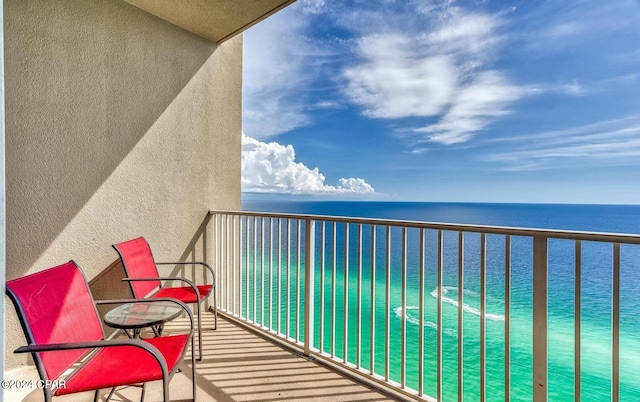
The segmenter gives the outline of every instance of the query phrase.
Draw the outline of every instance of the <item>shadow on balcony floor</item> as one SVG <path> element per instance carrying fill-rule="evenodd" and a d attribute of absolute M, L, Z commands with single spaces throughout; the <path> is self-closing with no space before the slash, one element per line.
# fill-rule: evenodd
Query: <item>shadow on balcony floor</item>
<path fill-rule="evenodd" d="M 324 367 L 296 355 L 220 317 L 217 331 L 210 330 L 213 326 L 213 315 L 203 314 L 203 340 L 204 356 L 202 362 L 196 362 L 197 401 L 201 402 L 210 401 L 228 402 L 233 401 L 380 401 L 391 400 L 385 396 Z M 191 395 L 190 370 L 185 369 L 171 380 L 170 389 L 172 401 L 188 401 Z M 111 400 L 115 402 L 139 401 L 141 390 L 135 387 L 118 388 Z M 5 390 L 5 401 L 43 401 L 42 390 L 36 389 L 24 396 Z M 161 401 L 161 383 L 148 383 L 144 401 L 149 402 Z M 93 401 L 93 393 L 84 393 L 53 399 L 57 402 Z M 12 373 L 21 379 L 38 378 L 34 368 Z M 179 331 L 187 323 L 183 320 L 176 320 L 166 326 L 165 332 Z M 101 392 L 101 400 L 105 401 L 108 391 Z"/>

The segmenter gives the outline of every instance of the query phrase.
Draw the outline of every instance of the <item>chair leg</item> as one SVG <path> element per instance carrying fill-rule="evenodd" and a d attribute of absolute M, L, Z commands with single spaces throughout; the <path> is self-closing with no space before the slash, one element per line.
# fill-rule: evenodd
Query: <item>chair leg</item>
<path fill-rule="evenodd" d="M 214 282 L 213 291 L 213 304 L 214 324 L 214 330 L 217 330 L 217 307 L 216 288 L 215 284 Z"/>
<path fill-rule="evenodd" d="M 194 347 L 194 341 L 193 336 L 192 334 L 191 340 L 192 354 L 191 358 L 192 378 L 192 387 L 193 401 L 195 402 L 196 400 L 196 387 L 195 366 L 195 354 L 193 353 Z"/>
<path fill-rule="evenodd" d="M 197 313 L 198 329 L 198 333 L 199 353 L 199 358 L 196 360 L 201 361 L 202 359 L 202 346 L 201 325 L 201 309 L 200 304 L 198 301 L 196 304 Z"/>
<path fill-rule="evenodd" d="M 163 385 L 163 402 L 170 402 L 169 395 L 168 379 L 164 377 L 164 374 L 162 379 Z"/>

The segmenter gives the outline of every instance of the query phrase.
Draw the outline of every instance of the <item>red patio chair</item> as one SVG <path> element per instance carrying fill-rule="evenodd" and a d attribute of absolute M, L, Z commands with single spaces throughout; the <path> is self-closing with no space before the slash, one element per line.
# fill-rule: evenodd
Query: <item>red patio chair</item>
<path fill-rule="evenodd" d="M 143 383 L 158 380 L 163 381 L 163 401 L 169 401 L 169 382 L 184 358 L 190 338 L 193 349 L 193 321 L 190 333 L 146 339 L 119 339 L 107 340 L 85 276 L 73 260 L 61 265 L 7 282 L 5 291 L 14 304 L 22 325 L 28 344 L 17 349 L 14 353 L 31 353 L 43 384 L 58 384 L 58 387 L 43 386 L 45 401 L 51 401 L 54 396 L 95 390 L 94 400 L 98 401 L 100 389 Z M 192 352 L 192 380 L 195 373 L 194 356 Z M 192 315 L 187 306 L 176 301 L 186 309 L 192 320 Z M 193 382 L 193 398 L 195 402 L 195 382 Z M 136 300 L 121 300 L 127 302 Z M 67 375 L 69 369 L 73 370 Z"/>
<path fill-rule="evenodd" d="M 215 275 L 213 269 L 207 264 L 203 262 L 155 262 L 149 244 L 142 236 L 134 239 L 113 245 L 120 256 L 127 278 L 122 279 L 129 282 L 134 298 L 174 298 L 188 304 L 195 304 L 197 317 L 199 352 L 198 361 L 202 360 L 201 311 L 200 304 L 206 300 L 210 293 L 213 293 L 214 330 L 217 328 L 217 315 L 215 285 Z M 158 272 L 157 265 L 190 265 L 197 264 L 208 270 L 213 278 L 210 284 L 197 285 L 188 279 L 180 277 L 160 277 Z M 188 285 L 181 287 L 163 287 L 161 281 L 181 281 Z"/>

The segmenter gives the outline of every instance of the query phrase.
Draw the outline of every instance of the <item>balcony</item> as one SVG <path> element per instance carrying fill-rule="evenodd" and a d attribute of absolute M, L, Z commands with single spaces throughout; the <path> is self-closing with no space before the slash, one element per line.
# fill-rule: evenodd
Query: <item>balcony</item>
<path fill-rule="evenodd" d="M 635 377 L 640 340 L 634 328 L 638 314 L 627 306 L 638 299 L 633 279 L 640 266 L 640 236 L 631 235 L 562 231 L 287 214 L 215 211 L 212 219 L 215 255 L 213 261 L 220 279 L 219 307 L 230 319 L 248 325 L 311 358 L 330 365 L 348 375 L 364 376 L 370 383 L 383 389 L 393 389 L 405 398 L 421 400 L 638 400 L 640 393 Z"/>
<path fill-rule="evenodd" d="M 636 378 L 640 338 L 635 330 L 638 315 L 621 302 L 638 300 L 633 274 L 640 268 L 640 236 L 339 217 L 229 211 L 212 211 L 208 222 L 214 254 L 209 260 L 217 271 L 219 287 L 217 302 L 222 315 L 218 331 L 208 331 L 213 325 L 211 314 L 204 314 L 204 359 L 196 365 L 199 401 L 282 400 L 508 400 L 560 401 L 571 400 L 639 400 L 640 392 Z M 171 381 L 172 399 L 189 398 L 188 369 Z M 141 389 L 132 387 L 117 390 L 113 400 L 138 400 Z M 146 400 L 157 400 L 161 392 L 153 383 L 147 389 Z M 166 331 L 184 331 L 185 321 L 168 323 Z M 611 279 L 607 283 L 591 280 L 596 271 Z M 41 393 L 33 390 L 25 400 L 39 400 Z M 603 288 L 610 297 L 593 299 Z M 60 400 L 83 400 L 81 395 Z M 11 400 L 22 397 L 4 393 Z M 602 323 L 592 326 L 593 316 Z"/>

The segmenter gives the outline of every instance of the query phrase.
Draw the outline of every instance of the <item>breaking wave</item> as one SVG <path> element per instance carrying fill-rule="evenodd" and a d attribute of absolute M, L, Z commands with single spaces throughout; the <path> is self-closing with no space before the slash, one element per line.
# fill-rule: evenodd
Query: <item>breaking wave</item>
<path fill-rule="evenodd" d="M 420 321 L 419 318 L 415 317 L 412 312 L 415 311 L 419 311 L 419 306 L 406 306 L 406 321 L 412 324 L 416 325 L 420 325 Z M 423 326 L 431 328 L 437 330 L 438 326 L 437 324 L 427 320 L 423 321 Z M 394 314 L 399 318 L 402 319 L 403 315 L 403 309 L 401 306 L 393 309 Z M 449 329 L 444 329 L 442 333 L 452 336 L 457 337 L 457 331 Z"/>
<path fill-rule="evenodd" d="M 442 301 L 456 307 L 460 306 L 458 302 L 457 297 L 452 298 L 447 296 L 450 292 L 455 292 L 457 295 L 458 289 L 457 287 L 442 286 Z M 480 310 L 465 303 L 463 303 L 462 310 L 480 317 L 481 314 Z M 505 319 L 504 315 L 485 312 L 486 319 L 494 321 L 504 321 Z M 463 290 L 464 294 L 473 296 L 479 300 L 479 295 L 475 292 L 468 290 Z M 436 287 L 431 293 L 431 297 L 438 298 L 438 290 Z"/>

